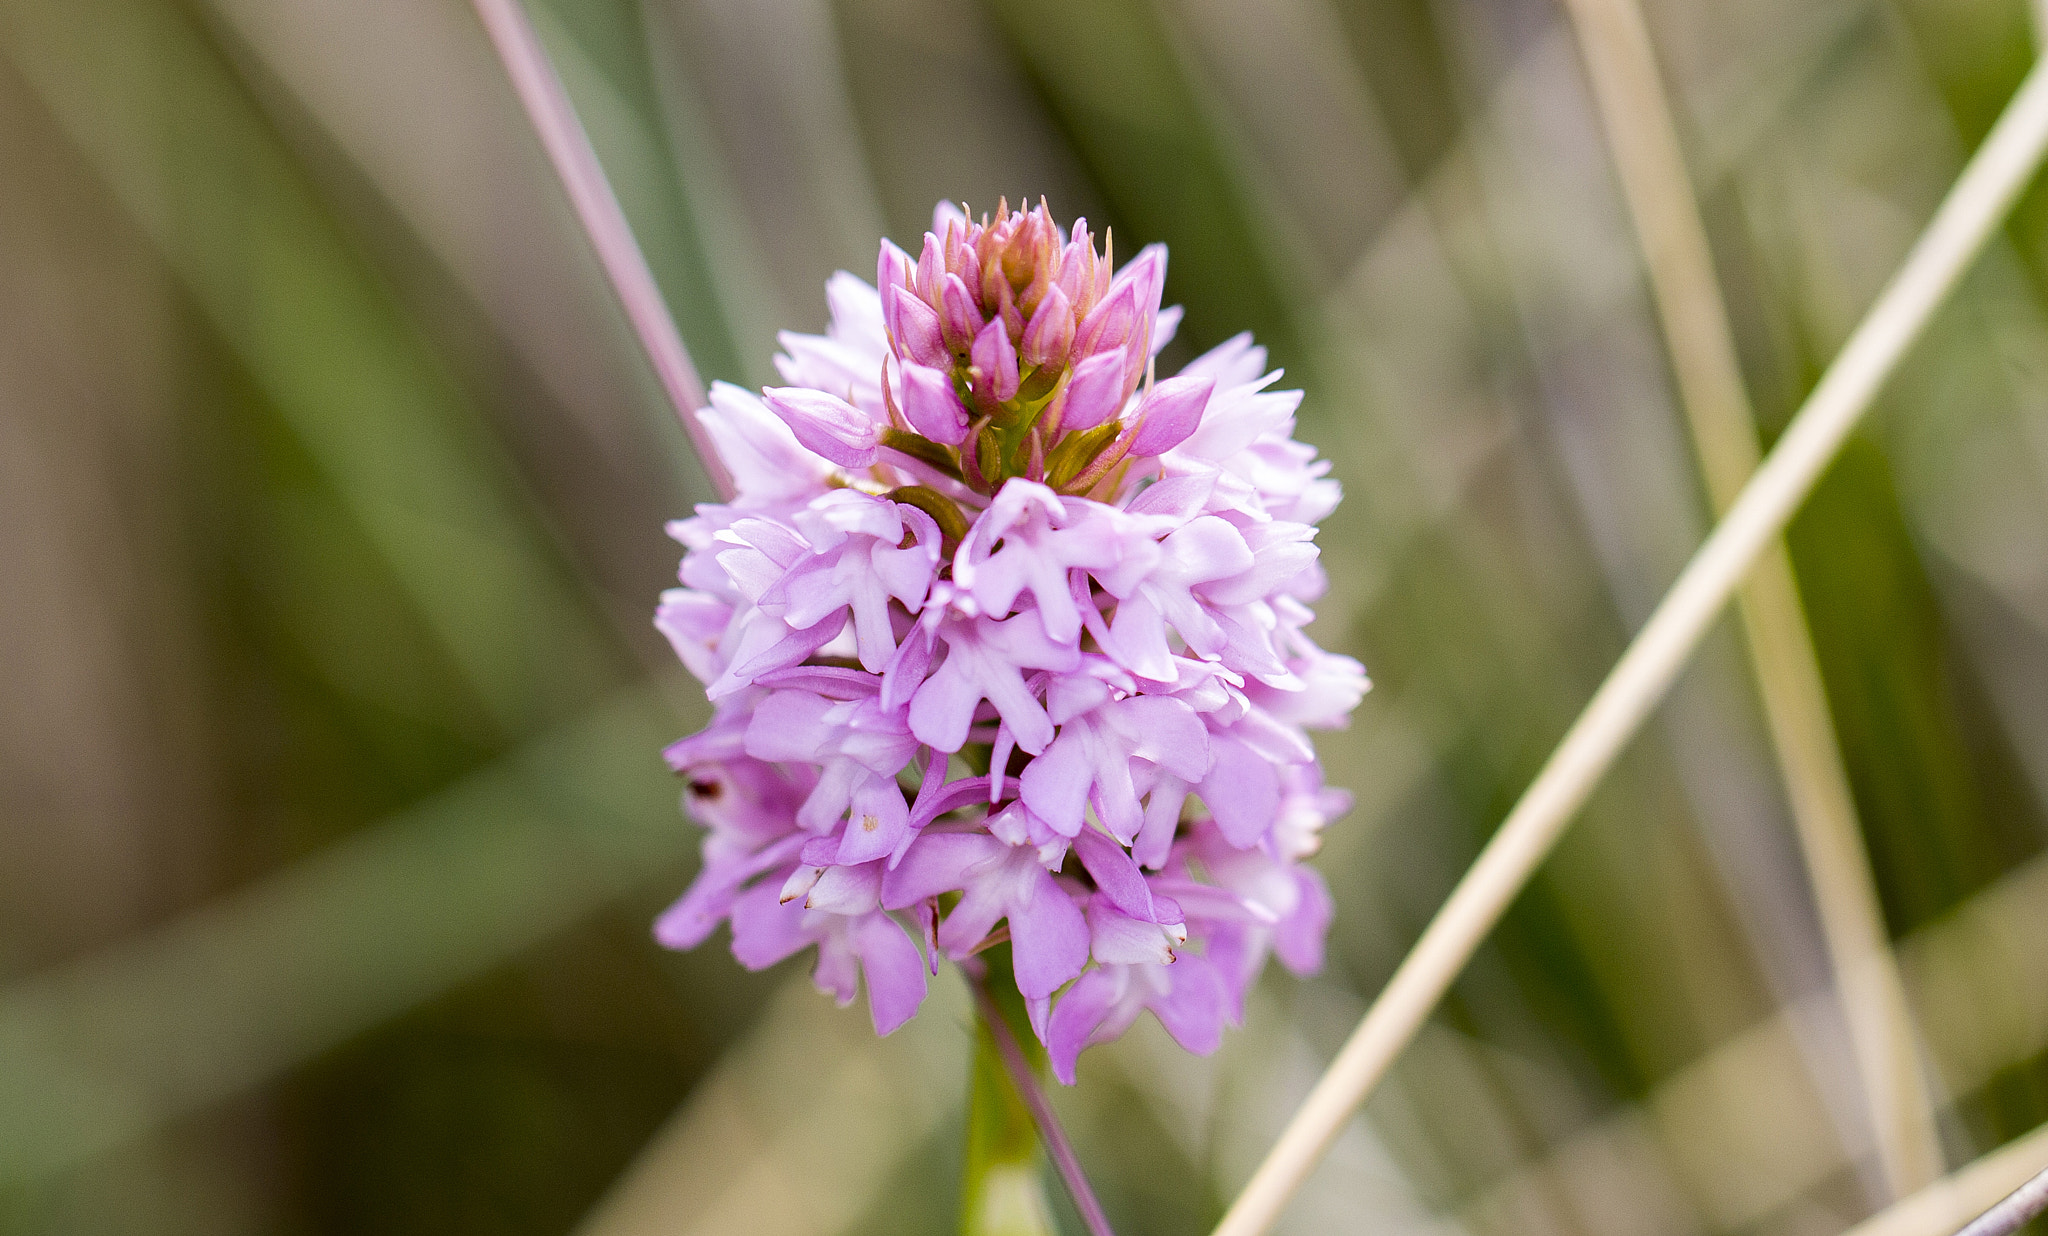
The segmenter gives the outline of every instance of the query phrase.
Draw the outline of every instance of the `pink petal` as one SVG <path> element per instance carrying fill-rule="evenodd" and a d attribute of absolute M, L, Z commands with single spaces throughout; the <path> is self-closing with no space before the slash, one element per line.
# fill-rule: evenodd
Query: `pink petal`
<path fill-rule="evenodd" d="M 1200 959 L 1189 958 L 1171 967 L 1169 993 L 1151 998 L 1149 1006 L 1172 1037 L 1185 1049 L 1197 1055 L 1210 1055 L 1220 1046 L 1224 1025 L 1229 1015 L 1230 1001 L 1222 979 L 1213 966 L 1202 964 Z"/>
<path fill-rule="evenodd" d="M 859 957 L 866 982 L 872 1023 L 877 1034 L 886 1036 L 911 1018 L 927 993 L 924 962 L 908 933 L 886 914 L 876 913 L 865 916 L 852 926 L 854 949 Z"/>
<path fill-rule="evenodd" d="M 1022 907 L 1013 907 L 1009 913 L 1014 971 L 1019 990 L 1026 998 L 1046 998 L 1081 972 L 1088 959 L 1089 935 L 1084 916 L 1052 876 L 1041 869 L 1030 898 Z"/>
<path fill-rule="evenodd" d="M 1131 441 L 1129 455 L 1144 458 L 1163 454 L 1189 437 L 1198 427 L 1214 386 L 1213 378 L 1180 376 L 1159 382 L 1149 391 L 1134 415 L 1138 427 Z"/>
<path fill-rule="evenodd" d="M 1145 867 L 1156 870 L 1167 862 L 1189 788 L 1186 782 L 1170 773 L 1162 774 L 1152 790 L 1147 803 L 1145 818 L 1133 848 L 1133 857 Z"/>
<path fill-rule="evenodd" d="M 1090 930 L 1090 951 L 1096 962 L 1106 965 L 1172 965 L 1176 959 L 1171 946 L 1175 938 L 1184 938 L 1184 932 L 1143 921 L 1123 913 L 1102 896 L 1091 900 L 1086 917 Z"/>
<path fill-rule="evenodd" d="M 1083 820 L 1088 794 L 1093 778 L 1094 761 L 1090 750 L 1092 734 L 1084 724 L 1068 724 L 1039 756 L 1026 765 L 1019 779 L 1023 801 L 1036 814 L 1063 835 L 1073 836 L 1086 830 Z"/>
<path fill-rule="evenodd" d="M 837 738 L 837 728 L 824 721 L 825 714 L 833 707 L 832 702 L 806 691 L 784 690 L 771 693 L 756 706 L 746 732 L 746 751 L 756 759 L 793 762 L 822 762 Z"/>
<path fill-rule="evenodd" d="M 1213 760 L 1211 770 L 1198 789 L 1224 837 L 1241 850 L 1257 843 L 1277 818 L 1279 807 L 1278 776 L 1272 764 L 1238 742 L 1217 742 L 1212 748 Z"/>
<path fill-rule="evenodd" d="M 835 860 L 842 864 L 865 863 L 886 857 L 894 851 L 909 829 L 908 807 L 893 776 L 870 775 L 852 794 L 850 804 L 851 813 Z"/>
<path fill-rule="evenodd" d="M 984 833 L 944 833 L 926 832 L 915 840 L 899 864 L 883 874 L 882 906 L 890 910 L 904 909 L 926 898 L 965 887 L 967 871 L 1009 849 L 1003 843 Z"/>
<path fill-rule="evenodd" d="M 878 427 L 866 413 L 834 395 L 821 391 L 800 387 L 766 388 L 762 395 L 768 407 L 786 422 L 800 443 L 813 452 L 844 467 L 866 467 L 873 463 L 877 454 Z"/>
<path fill-rule="evenodd" d="M 1110 972 L 1098 968 L 1082 976 L 1053 1008 L 1045 1036 L 1048 1053 L 1055 1076 L 1064 1084 L 1071 1085 L 1075 1083 L 1075 1069 L 1079 1053 L 1088 1046 L 1117 999 L 1117 982 Z"/>
<path fill-rule="evenodd" d="M 966 659 L 956 652 L 917 688 L 910 704 L 909 720 L 913 735 L 937 751 L 949 753 L 957 751 L 965 744 L 975 708 L 984 696 L 984 690 L 963 663 Z"/>
<path fill-rule="evenodd" d="M 1199 781 L 1207 772 L 1210 764 L 1208 733 L 1194 710 L 1180 700 L 1158 696 L 1133 696 L 1117 703 L 1111 713 L 1117 729 L 1132 741 L 1132 755 L 1166 768 L 1184 780 Z"/>
<path fill-rule="evenodd" d="M 1327 886 L 1320 874 L 1308 867 L 1297 867 L 1289 873 L 1300 888 L 1300 899 L 1295 909 L 1276 926 L 1274 938 L 1275 952 L 1291 972 L 1304 976 L 1317 973 L 1323 964 L 1325 938 L 1333 910 L 1333 903 Z"/>
<path fill-rule="evenodd" d="M 883 874 L 880 863 L 874 862 L 853 866 L 834 866 L 826 869 L 804 898 L 804 909 L 840 915 L 855 915 L 868 913 L 879 907 L 879 896 Z"/>
<path fill-rule="evenodd" d="M 798 902 L 782 903 L 779 898 L 781 880 L 770 880 L 756 885 L 737 899 L 731 913 L 733 955 L 749 970 L 761 970 L 780 962 L 814 941 L 803 926 L 805 908 Z"/>
<path fill-rule="evenodd" d="M 897 652 L 884 672 L 880 700 L 883 707 L 892 710 L 898 709 L 913 698 L 924 682 L 934 653 L 935 635 L 931 625 L 920 623 L 899 645 Z"/>
<path fill-rule="evenodd" d="M 744 686 L 754 675 L 790 667 L 800 662 L 836 637 L 845 626 L 846 615 L 843 609 L 810 628 L 792 631 L 785 629 L 783 636 L 768 647 L 736 663 L 717 687 L 707 689 L 707 695 L 715 699 L 732 693 L 734 681 Z"/>
<path fill-rule="evenodd" d="M 1083 827 L 1074 839 L 1074 848 L 1098 888 L 1120 910 L 1134 919 L 1156 924 L 1172 924 L 1184 921 L 1180 908 L 1171 898 L 1154 895 L 1136 863 L 1126 851 L 1111 838 L 1091 827 Z"/>

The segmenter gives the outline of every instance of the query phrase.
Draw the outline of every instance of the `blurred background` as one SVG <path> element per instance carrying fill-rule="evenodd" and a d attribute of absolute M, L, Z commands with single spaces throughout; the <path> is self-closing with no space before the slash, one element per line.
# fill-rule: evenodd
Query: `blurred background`
<path fill-rule="evenodd" d="M 680 957 L 654 947 L 647 924 L 692 873 L 696 843 L 657 752 L 705 711 L 648 620 L 677 558 L 661 523 L 710 496 L 474 17 L 462 0 L 0 0 L 0 1233 L 845 1234 L 952 1230 L 966 1066 L 966 1001 L 951 981 L 891 1040 L 809 991 L 802 962 L 750 976 L 716 943 Z M 1332 458 L 1348 496 L 1320 538 L 1333 581 L 1316 634 L 1367 663 L 1377 684 L 1349 730 L 1319 739 L 1333 781 L 1358 795 L 1318 861 L 1338 901 L 1327 972 L 1307 983 L 1273 972 L 1217 1057 L 1187 1057 L 1149 1019 L 1055 1097 L 1121 1233 L 1191 1233 L 1210 1223 L 1709 526 L 1709 510 L 1570 23 L 1547 0 L 536 0 L 530 4 L 706 378 L 767 383 L 777 328 L 820 329 L 830 272 L 871 274 L 879 234 L 914 247 L 936 200 L 1032 199 L 1172 252 L 1167 300 L 1187 307 L 1176 360 L 1251 328 L 1307 396 L 1298 433 Z M 1888 1201 L 1799 850 L 1739 633 L 1728 619 L 1286 1219 L 1291 1233 L 1835 1233 Z M 2027 197 L 1790 530 L 1790 545 L 1953 1168 L 2048 1120 L 2048 197 Z M 1765 436 L 1781 427 L 1899 258 L 2033 57 L 2024 0 L 1650 0 L 1647 13 Z"/>

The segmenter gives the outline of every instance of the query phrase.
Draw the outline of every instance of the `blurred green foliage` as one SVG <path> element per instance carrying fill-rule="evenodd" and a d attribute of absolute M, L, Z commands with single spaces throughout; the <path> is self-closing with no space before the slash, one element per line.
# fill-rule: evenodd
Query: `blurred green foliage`
<path fill-rule="evenodd" d="M 0 646 L 13 687 L 0 702 L 0 967 L 0 1232 L 541 1233 L 571 1231 L 676 1111 L 702 1180 L 750 1182 L 779 1151 L 711 1100 L 781 1023 L 761 1011 L 782 975 L 749 976 L 716 948 L 665 956 L 645 925 L 688 876 L 694 844 L 656 754 L 701 713 L 646 618 L 675 567 L 660 525 L 707 495 L 472 18 L 459 0 L 326 7 L 285 0 L 0 0 L 0 340 Z M 1327 974 L 1305 985 L 1276 977 L 1216 1061 L 1188 1061 L 1145 1033 L 1088 1059 L 1062 1105 L 1119 1232 L 1199 1231 L 1511 803 L 1707 526 L 1632 249 L 1562 15 L 1541 0 L 987 0 L 543 0 L 534 10 L 705 377 L 763 383 L 776 328 L 817 329 L 831 270 L 871 271 L 873 231 L 913 243 L 933 199 L 1036 198 L 1115 230 L 1119 255 L 1165 241 L 1186 356 L 1249 328 L 1307 392 L 1299 435 L 1325 449 L 1349 495 L 1325 532 L 1324 642 L 1363 657 L 1379 683 L 1353 730 L 1322 738 L 1332 780 L 1361 794 L 1321 860 L 1339 904 Z M 1608 1175 L 1557 1175 L 1533 1210 L 1501 1183 L 1634 1112 L 1672 1113 L 1675 1078 L 1829 981 L 1740 647 L 1723 631 L 1515 909 L 1292 1220 L 1297 1231 L 1418 1228 L 1437 1214 L 1477 1231 L 1838 1230 L 1880 1202 L 1837 1027 L 1802 1042 L 1816 1094 L 1732 1093 L 1756 1118 L 1850 1145 L 1748 1212 L 1746 1179 L 1703 1180 L 1668 1130 Z M 2048 199 L 2038 187 L 1792 528 L 1790 541 L 1892 933 L 1935 931 L 2048 849 Z M 2020 1 L 1750 0 L 1649 6 L 1760 414 L 1780 428 L 2032 60 Z M 886 1164 L 844 1224 L 789 1200 L 829 1167 L 814 1161 L 759 1202 L 797 1231 L 946 1231 L 960 1184 L 959 1113 L 914 1128 L 817 1101 L 780 1120 L 853 1120 L 842 1136 Z M 1971 993 L 2010 1052 L 1951 1094 L 1942 1129 L 1952 1167 L 2048 1119 L 2048 1018 L 1993 977 Z M 801 1082 L 822 1097 L 835 1065 L 822 1047 Z M 711 1194 L 677 1203 L 717 1230 Z"/>

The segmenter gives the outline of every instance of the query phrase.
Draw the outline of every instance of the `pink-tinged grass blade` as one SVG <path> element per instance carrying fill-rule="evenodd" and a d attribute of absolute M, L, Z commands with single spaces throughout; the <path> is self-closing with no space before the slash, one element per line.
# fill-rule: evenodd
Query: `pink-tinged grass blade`
<path fill-rule="evenodd" d="M 696 414 L 705 402 L 704 388 L 628 222 L 555 69 L 518 0 L 473 0 L 474 7 L 493 43 L 611 283 L 693 445 L 700 463 L 721 499 L 733 495 L 733 483 Z"/>

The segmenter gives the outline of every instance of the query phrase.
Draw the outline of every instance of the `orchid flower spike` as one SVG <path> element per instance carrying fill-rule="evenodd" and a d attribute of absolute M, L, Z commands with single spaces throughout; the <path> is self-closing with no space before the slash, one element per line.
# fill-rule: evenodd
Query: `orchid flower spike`
<path fill-rule="evenodd" d="M 1180 315 L 1160 308 L 1167 254 L 1154 245 L 1117 271 L 1081 220 L 1063 231 L 1044 206 L 1013 212 L 1005 202 L 978 222 L 942 205 L 915 256 L 884 241 L 873 286 L 842 272 L 826 285 L 833 318 L 825 336 L 783 335 L 782 385 L 757 395 L 720 383 L 700 416 L 738 491 L 670 527 L 684 548 L 679 587 L 664 593 L 655 620 L 716 705 L 709 728 L 668 749 L 689 813 L 707 828 L 701 874 L 655 926 L 663 944 L 689 949 L 728 923 L 735 956 L 754 969 L 815 948 L 815 984 L 848 1004 L 864 986 L 875 1030 L 886 1035 L 915 1014 L 942 956 L 960 962 L 1001 940 L 1057 1077 L 1072 1082 L 1078 1054 L 1150 1012 L 1190 1051 L 1213 1051 L 1269 956 L 1303 974 L 1319 966 L 1332 900 L 1308 858 L 1349 797 L 1325 786 L 1307 730 L 1342 725 L 1369 685 L 1357 661 L 1322 650 L 1304 633 L 1324 584 L 1313 536 L 1340 496 L 1327 462 L 1292 437 L 1300 391 L 1273 391 L 1264 350 L 1240 334 L 1161 379 L 1156 362 Z"/>

